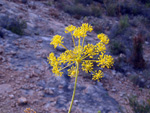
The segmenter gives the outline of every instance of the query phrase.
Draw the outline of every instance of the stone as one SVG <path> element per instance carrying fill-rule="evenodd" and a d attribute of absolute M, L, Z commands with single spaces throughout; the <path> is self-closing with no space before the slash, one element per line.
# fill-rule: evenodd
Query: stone
<path fill-rule="evenodd" d="M 45 88 L 44 93 L 51 95 L 55 94 L 54 93 L 54 91 L 53 90 L 49 88 Z"/>
<path fill-rule="evenodd" d="M 141 78 L 139 82 L 139 87 L 140 87 L 144 88 L 145 86 L 145 82 L 147 81 L 143 78 Z"/>
<path fill-rule="evenodd" d="M 21 105 L 26 105 L 28 102 L 26 98 L 24 97 L 20 97 L 18 100 L 18 104 Z"/>
<path fill-rule="evenodd" d="M 25 75 L 25 78 L 28 79 L 30 78 L 30 75 Z"/>
<path fill-rule="evenodd" d="M 13 99 L 14 97 L 14 95 L 12 94 L 8 96 L 11 98 L 9 99 Z"/>
<path fill-rule="evenodd" d="M 44 92 L 40 91 L 38 92 L 38 96 L 43 97 L 44 97 Z"/>
<path fill-rule="evenodd" d="M 51 101 L 51 106 L 55 106 L 56 105 L 56 101 L 52 102 Z"/>
<path fill-rule="evenodd" d="M 65 52 L 67 50 L 63 47 L 59 46 L 56 48 L 56 50 L 61 52 Z"/>
<path fill-rule="evenodd" d="M 3 54 L 4 50 L 0 47 L 0 54 Z"/>
<path fill-rule="evenodd" d="M 0 94 L 4 94 L 12 91 L 13 90 L 10 84 L 1 84 L 0 87 Z"/>
<path fill-rule="evenodd" d="M 117 91 L 116 88 L 114 88 L 110 91 L 115 92 Z"/>
<path fill-rule="evenodd" d="M 42 40 L 37 40 L 38 43 L 42 43 L 44 41 Z"/>
<path fill-rule="evenodd" d="M 5 62 L 5 58 L 2 56 L 0 56 L 0 62 Z"/>
<path fill-rule="evenodd" d="M 127 93 L 124 92 L 122 92 L 118 95 L 120 95 L 120 97 L 122 97 Z"/>
<path fill-rule="evenodd" d="M 115 75 L 116 75 L 116 71 L 114 70 L 112 70 L 112 74 Z"/>
<path fill-rule="evenodd" d="M 65 86 L 62 85 L 59 85 L 58 88 L 61 89 Z"/>

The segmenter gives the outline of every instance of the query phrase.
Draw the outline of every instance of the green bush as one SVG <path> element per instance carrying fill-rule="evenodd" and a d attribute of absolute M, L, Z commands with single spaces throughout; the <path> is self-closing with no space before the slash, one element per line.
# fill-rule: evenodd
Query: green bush
<path fill-rule="evenodd" d="M 15 20 L 14 20 L 11 22 L 7 24 L 6 29 L 7 29 L 13 32 L 14 33 L 18 34 L 19 35 L 23 35 L 24 34 L 24 30 L 27 26 L 26 22 L 24 21 L 20 21 L 17 19 Z"/>
<path fill-rule="evenodd" d="M 79 5 L 74 5 L 72 6 L 68 5 L 64 6 L 64 11 L 72 15 L 78 15 L 85 16 L 89 16 L 91 14 L 90 11 L 81 4 L 77 4 Z"/>
<path fill-rule="evenodd" d="M 115 3 L 111 3 L 106 6 L 107 15 L 110 16 L 116 16 L 117 14 L 117 4 Z"/>
<path fill-rule="evenodd" d="M 139 34 L 133 38 L 133 45 L 132 58 L 132 62 L 134 66 L 134 68 L 136 68 L 139 69 L 137 68 L 141 69 L 145 68 L 146 64 L 146 63 L 143 57 L 143 47 L 144 39 L 142 35 L 143 34 Z"/>
<path fill-rule="evenodd" d="M 100 17 L 102 14 L 102 10 L 100 6 L 91 5 L 91 15 L 96 17 Z"/>
<path fill-rule="evenodd" d="M 128 15 L 124 15 L 126 16 L 122 16 L 120 19 L 119 23 L 120 29 L 126 29 L 129 25 L 129 20 Z"/>
<path fill-rule="evenodd" d="M 81 4 L 78 4 L 74 5 L 71 6 L 69 5 L 64 5 L 63 10 L 67 13 L 72 14 L 70 15 L 75 15 L 78 16 L 76 15 L 81 16 L 94 16 L 98 17 L 101 16 L 102 11 L 100 6 L 97 6 L 91 5 L 87 7 Z"/>
<path fill-rule="evenodd" d="M 93 0 L 75 0 L 75 1 L 76 4 L 80 3 L 84 5 L 91 4 L 92 4 Z"/>
<path fill-rule="evenodd" d="M 134 85 L 138 85 L 140 80 L 138 75 L 134 75 L 130 76 L 130 78 L 131 82 L 132 81 Z"/>
<path fill-rule="evenodd" d="M 125 53 L 125 47 L 121 42 L 117 41 L 112 41 L 110 44 L 110 52 L 115 55 L 119 55 L 121 53 Z"/>
<path fill-rule="evenodd" d="M 150 3 L 150 0 L 137 0 L 140 2 L 145 4 Z"/>
<path fill-rule="evenodd" d="M 150 79 L 150 69 L 147 69 L 143 71 L 143 75 L 146 80 Z"/>
<path fill-rule="evenodd" d="M 143 101 L 141 105 L 137 100 L 137 97 L 136 96 L 132 96 L 127 99 L 129 99 L 129 103 L 131 107 L 132 107 L 134 112 L 137 113 L 150 113 L 150 105 L 148 103 L 144 102 Z"/>

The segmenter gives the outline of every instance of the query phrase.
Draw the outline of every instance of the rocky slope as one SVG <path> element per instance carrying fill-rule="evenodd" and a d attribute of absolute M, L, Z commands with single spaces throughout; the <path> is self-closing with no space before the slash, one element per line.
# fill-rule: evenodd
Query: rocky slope
<path fill-rule="evenodd" d="M 70 24 L 79 25 L 84 22 L 82 20 L 78 20 L 63 12 L 53 6 L 49 6 L 45 4 L 45 1 L 28 1 L 28 4 L 24 4 L 24 2 L 18 1 L 13 1 L 1 0 L 0 3 L 0 66 L 0 113 L 23 113 L 24 109 L 29 107 L 33 109 L 39 113 L 66 113 L 69 107 L 73 90 L 74 80 L 68 77 L 65 69 L 63 77 L 55 77 L 51 71 L 51 68 L 47 62 L 47 57 L 50 52 L 53 52 L 57 55 L 61 54 L 64 50 L 60 47 L 55 50 L 53 46 L 49 45 L 51 38 L 52 40 L 53 35 L 58 34 L 64 36 L 64 43 L 68 48 L 72 48 L 73 44 L 72 44 L 70 35 L 64 33 L 64 28 Z M 128 102 L 126 102 L 127 94 L 139 94 L 140 90 L 133 85 L 122 73 L 117 73 L 112 70 L 106 70 L 105 77 L 103 83 L 96 83 L 87 77 L 83 76 L 86 73 L 81 72 L 78 81 L 76 94 L 74 103 L 72 113 L 97 113 L 99 109 L 103 113 L 119 113 L 123 112 L 130 113 L 132 112 Z M 87 41 L 91 43 L 96 43 L 97 39 L 95 31 L 88 34 Z M 22 33 L 18 35 L 16 31 L 12 30 L 15 27 L 21 26 L 24 28 L 20 28 Z M 140 98 L 148 96 L 148 90 L 144 89 L 144 94 L 140 93 L 141 97 Z M 113 23 L 113 19 L 107 23 Z"/>

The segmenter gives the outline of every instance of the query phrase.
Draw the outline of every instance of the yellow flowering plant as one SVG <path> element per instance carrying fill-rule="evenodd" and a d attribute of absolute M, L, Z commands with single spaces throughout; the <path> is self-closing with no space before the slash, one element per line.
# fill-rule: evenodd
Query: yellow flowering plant
<path fill-rule="evenodd" d="M 34 111 L 34 110 L 30 108 L 26 108 L 24 111 L 26 113 L 36 113 L 36 111 Z"/>
<path fill-rule="evenodd" d="M 71 33 L 72 39 L 74 45 L 74 49 L 70 50 L 67 49 L 68 48 L 63 45 L 64 42 L 62 41 L 64 37 L 60 36 L 61 35 L 56 35 L 52 38 L 51 45 L 54 45 L 54 48 L 58 47 L 56 46 L 61 46 L 65 48 L 65 49 L 67 50 L 58 57 L 55 57 L 54 53 L 53 52 L 49 54 L 48 60 L 49 64 L 53 67 L 52 70 L 53 73 L 57 76 L 62 76 L 63 73 L 62 70 L 70 66 L 72 67 L 69 69 L 68 70 L 68 76 L 73 77 L 75 77 L 74 91 L 73 92 L 72 99 L 68 113 L 70 113 L 73 104 L 76 88 L 77 80 L 79 72 L 79 66 L 81 63 L 82 69 L 82 70 L 86 72 L 86 73 L 91 72 L 93 72 L 93 78 L 91 79 L 99 81 L 103 77 L 103 73 L 102 70 L 98 70 L 93 71 L 93 63 L 96 62 L 97 64 L 97 66 L 99 66 L 102 68 L 110 68 L 114 63 L 112 56 L 108 55 L 106 55 L 106 46 L 109 42 L 109 40 L 108 36 L 102 33 L 97 35 L 97 37 L 99 40 L 99 41 L 96 45 L 90 44 L 84 45 L 84 41 L 86 36 L 87 36 L 87 32 L 91 32 L 93 30 L 92 26 L 87 23 L 83 23 L 80 27 L 78 27 L 71 25 L 65 28 L 65 33 Z M 95 55 L 99 56 L 98 59 L 92 59 Z M 75 44 L 75 37 L 78 41 L 78 45 Z M 61 64 L 66 64 L 67 66 L 62 68 Z"/>

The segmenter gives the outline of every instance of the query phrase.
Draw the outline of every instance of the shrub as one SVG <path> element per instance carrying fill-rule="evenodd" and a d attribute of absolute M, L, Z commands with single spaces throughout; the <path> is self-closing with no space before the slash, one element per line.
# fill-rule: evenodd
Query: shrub
<path fill-rule="evenodd" d="M 150 0 L 137 0 L 140 2 L 145 4 L 150 3 Z"/>
<path fill-rule="evenodd" d="M 0 21 L 0 26 L 4 28 L 13 32 L 14 33 L 18 34 L 19 35 L 23 35 L 24 31 L 24 30 L 27 26 L 26 22 L 23 20 L 21 20 L 15 17 L 10 17 L 7 15 L 3 14 L 2 16 L 1 14 Z"/>
<path fill-rule="evenodd" d="M 140 33 L 139 35 L 134 37 L 133 40 L 133 47 L 132 58 L 132 62 L 135 68 L 144 68 L 145 66 L 145 61 L 143 57 L 143 45 L 144 39 Z"/>
<path fill-rule="evenodd" d="M 24 21 L 15 20 L 13 21 L 10 23 L 9 22 L 6 28 L 7 29 L 13 32 L 14 33 L 18 34 L 19 35 L 23 35 L 24 34 L 24 30 L 27 26 L 26 22 Z"/>
<path fill-rule="evenodd" d="M 150 69 L 147 69 L 143 71 L 143 76 L 146 80 L 150 79 Z"/>
<path fill-rule="evenodd" d="M 134 75 L 130 76 L 130 78 L 131 82 L 132 81 L 134 85 L 138 85 L 140 80 L 139 81 L 139 76 L 137 75 Z"/>
<path fill-rule="evenodd" d="M 115 3 L 111 3 L 106 6 L 107 15 L 110 16 L 116 16 L 117 14 L 117 4 Z"/>
<path fill-rule="evenodd" d="M 89 16 L 91 14 L 90 11 L 81 4 L 76 4 L 78 5 L 74 5 L 72 6 L 68 5 L 64 6 L 64 11 L 72 15 L 78 15 L 85 16 Z"/>
<path fill-rule="evenodd" d="M 120 29 L 126 29 L 129 25 L 129 20 L 128 15 L 124 15 L 126 16 L 122 16 L 120 19 L 119 23 Z"/>
<path fill-rule="evenodd" d="M 91 5 L 87 7 L 81 4 L 78 4 L 74 5 L 71 6 L 69 5 L 65 5 L 64 4 L 63 9 L 65 12 L 75 16 L 75 17 L 82 16 L 94 16 L 98 17 L 101 16 L 102 10 L 100 6 L 97 6 Z"/>
<path fill-rule="evenodd" d="M 125 47 L 124 46 L 121 42 L 117 41 L 112 41 L 110 44 L 110 52 L 115 55 L 119 55 L 121 53 L 125 53 Z"/>
<path fill-rule="evenodd" d="M 94 28 L 94 32 L 98 33 L 97 34 L 102 32 L 103 30 L 102 26 L 98 24 L 96 24 L 95 26 L 94 24 L 93 30 Z"/>
<path fill-rule="evenodd" d="M 91 4 L 92 4 L 93 0 L 75 0 L 75 1 L 76 4 L 80 3 L 84 5 Z"/>
<path fill-rule="evenodd" d="M 129 20 L 127 15 L 125 16 L 123 16 L 121 17 L 119 22 L 118 29 L 115 33 L 115 35 L 117 35 L 123 33 L 129 25 Z"/>
<path fill-rule="evenodd" d="M 91 5 L 91 15 L 96 17 L 100 17 L 102 14 L 102 8 L 99 6 Z"/>
<path fill-rule="evenodd" d="M 141 105 L 137 100 L 137 97 L 136 96 L 132 96 L 127 99 L 129 99 L 129 103 L 131 107 L 132 107 L 134 112 L 137 113 L 149 113 L 150 111 L 150 105 L 147 103 L 143 101 Z"/>

